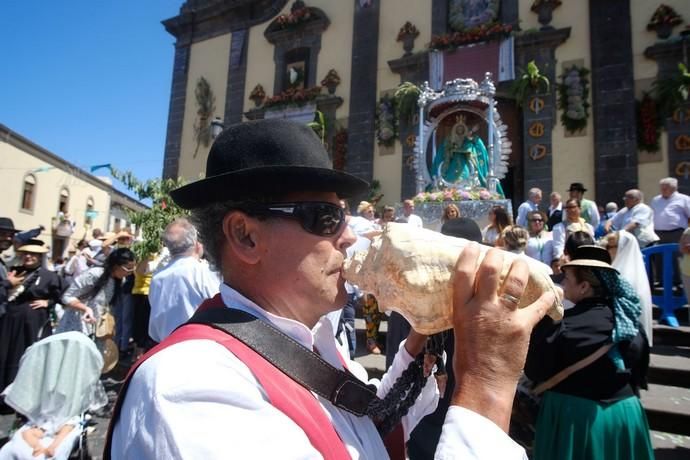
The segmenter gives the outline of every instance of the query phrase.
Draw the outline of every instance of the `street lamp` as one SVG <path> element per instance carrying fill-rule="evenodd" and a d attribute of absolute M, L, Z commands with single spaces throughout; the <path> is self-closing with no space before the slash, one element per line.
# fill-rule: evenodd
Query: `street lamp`
<path fill-rule="evenodd" d="M 220 117 L 216 116 L 211 122 L 210 127 L 211 134 L 211 138 L 215 140 L 225 128 L 223 122 L 223 121 Z"/>

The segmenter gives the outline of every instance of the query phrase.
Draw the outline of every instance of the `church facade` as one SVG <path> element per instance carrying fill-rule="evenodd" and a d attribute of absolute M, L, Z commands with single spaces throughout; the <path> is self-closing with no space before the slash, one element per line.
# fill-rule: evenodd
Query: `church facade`
<path fill-rule="evenodd" d="M 690 193 L 690 109 L 686 101 L 670 101 L 654 95 L 680 79 L 679 62 L 687 65 L 690 48 L 690 4 L 685 0 L 666 0 L 675 19 L 656 2 L 645 0 L 405 0 L 186 0 L 178 16 L 162 21 L 166 29 L 176 40 L 163 176 L 194 180 L 203 174 L 215 124 L 227 125 L 251 119 L 282 116 L 306 123 L 316 121 L 335 166 L 374 182 L 383 196 L 381 204 L 392 204 L 415 195 L 414 151 L 418 122 L 417 115 L 394 95 L 402 83 L 439 85 L 455 78 L 481 79 L 489 70 L 496 86 L 496 105 L 511 145 L 507 173 L 501 182 L 505 194 L 518 205 L 532 186 L 547 192 L 565 192 L 571 182 L 583 182 L 588 189 L 587 196 L 602 204 L 612 200 L 620 203 L 625 190 L 639 186 L 649 198 L 658 193 L 658 179 L 668 176 L 678 177 L 682 191 Z"/>

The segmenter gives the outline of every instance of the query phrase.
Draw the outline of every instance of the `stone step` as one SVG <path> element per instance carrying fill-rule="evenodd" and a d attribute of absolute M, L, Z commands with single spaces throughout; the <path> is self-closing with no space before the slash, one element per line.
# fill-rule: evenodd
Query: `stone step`
<path fill-rule="evenodd" d="M 677 327 L 672 327 L 664 325 L 655 324 L 653 327 L 653 339 L 654 345 L 666 345 L 673 346 L 690 347 L 690 326 L 684 325 Z"/>
<path fill-rule="evenodd" d="M 673 310 L 676 317 L 681 324 L 688 324 L 690 321 L 690 309 L 687 305 Z M 653 313 L 653 318 L 657 321 L 660 317 L 662 312 L 660 308 L 655 307 L 652 311 Z"/>
<path fill-rule="evenodd" d="M 690 458 L 690 436 L 679 435 L 651 430 L 650 435 L 656 460 L 686 460 Z"/>
<path fill-rule="evenodd" d="M 649 391 L 642 391 L 641 400 L 646 412 L 650 427 L 650 429 L 663 432 L 690 436 L 690 389 L 665 385 L 649 384 Z"/>
<path fill-rule="evenodd" d="M 648 378 L 649 383 L 672 386 L 690 388 L 690 347 L 683 347 L 660 345 L 655 345 L 652 349 Z"/>

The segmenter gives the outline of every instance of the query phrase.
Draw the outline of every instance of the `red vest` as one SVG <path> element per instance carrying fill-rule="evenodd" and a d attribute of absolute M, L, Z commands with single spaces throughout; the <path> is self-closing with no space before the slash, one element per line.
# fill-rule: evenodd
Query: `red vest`
<path fill-rule="evenodd" d="M 248 367 L 266 392 L 272 405 L 289 417 L 304 431 L 312 445 L 327 460 L 343 460 L 351 458 L 319 402 L 312 393 L 283 373 L 250 348 L 229 334 L 209 326 L 198 324 L 189 324 L 179 328 L 135 363 L 129 372 L 119 395 L 109 427 L 105 446 L 104 459 L 109 459 L 110 455 L 113 429 L 118 419 L 127 388 L 135 371 L 143 362 L 154 354 L 176 343 L 188 340 L 206 339 L 215 341 L 226 348 Z M 204 302 L 198 309 L 225 307 L 219 294 Z"/>

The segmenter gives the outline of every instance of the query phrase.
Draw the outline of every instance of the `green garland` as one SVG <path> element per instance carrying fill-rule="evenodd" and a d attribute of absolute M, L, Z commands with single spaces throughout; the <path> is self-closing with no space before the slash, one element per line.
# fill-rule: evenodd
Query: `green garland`
<path fill-rule="evenodd" d="M 394 96 L 396 108 L 396 114 L 398 121 L 411 121 L 418 110 L 418 101 L 421 91 L 418 86 L 410 82 L 404 82 L 398 86 Z"/>
<path fill-rule="evenodd" d="M 572 67 L 565 69 L 564 73 L 560 76 L 561 81 L 558 85 L 558 107 L 562 112 L 560 119 L 566 130 L 572 133 L 583 130 L 587 126 L 589 115 L 589 85 L 588 76 L 590 72 L 586 68 L 573 65 Z"/>
<path fill-rule="evenodd" d="M 509 91 L 514 98 L 518 107 L 522 107 L 525 103 L 529 95 L 538 93 L 541 91 L 548 92 L 550 87 L 550 82 L 547 76 L 542 73 L 533 59 L 527 65 L 525 69 L 521 69 L 519 77 L 515 79 Z"/>

